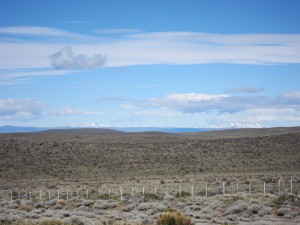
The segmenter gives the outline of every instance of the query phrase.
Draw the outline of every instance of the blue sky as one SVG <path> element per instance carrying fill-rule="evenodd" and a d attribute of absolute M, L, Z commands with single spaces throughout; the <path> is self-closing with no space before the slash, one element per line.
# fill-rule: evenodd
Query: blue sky
<path fill-rule="evenodd" d="M 55 127 L 69 126 L 80 127 L 117 126 L 201 127 L 255 127 L 300 126 L 300 13 L 300 2 L 295 0 L 254 0 L 250 1 L 232 0 L 223 1 L 219 0 L 151 1 L 142 0 L 110 1 L 74 1 L 4 0 L 0 2 L 0 125 Z"/>

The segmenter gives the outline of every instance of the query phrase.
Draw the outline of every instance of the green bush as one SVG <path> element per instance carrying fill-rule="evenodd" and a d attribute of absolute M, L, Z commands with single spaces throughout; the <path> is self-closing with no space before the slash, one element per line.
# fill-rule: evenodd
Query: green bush
<path fill-rule="evenodd" d="M 289 202 L 290 203 L 294 206 L 300 206 L 300 198 L 298 196 L 294 195 L 282 195 L 273 200 L 273 204 L 277 205 L 275 206 L 280 206 L 284 204 L 285 202 Z"/>
<path fill-rule="evenodd" d="M 161 214 L 157 220 L 157 225 L 194 225 L 194 224 L 190 218 L 179 212 L 166 212 L 168 213 Z"/>
<path fill-rule="evenodd" d="M 97 197 L 100 199 L 106 200 L 111 199 L 115 199 L 113 200 L 118 199 L 116 198 L 118 197 L 113 194 L 103 193 L 105 194 L 99 194 Z M 125 195 L 124 193 L 123 195 Z"/>
<path fill-rule="evenodd" d="M 177 198 L 183 197 L 181 198 L 190 197 L 191 195 L 191 193 L 183 191 L 182 190 L 181 195 L 180 197 L 180 192 L 177 192 L 175 196 Z"/>
<path fill-rule="evenodd" d="M 150 199 L 157 200 L 162 200 L 162 197 L 159 196 L 154 194 L 155 193 L 147 193 L 147 191 L 144 195 L 144 199 L 147 200 L 152 200 Z"/>

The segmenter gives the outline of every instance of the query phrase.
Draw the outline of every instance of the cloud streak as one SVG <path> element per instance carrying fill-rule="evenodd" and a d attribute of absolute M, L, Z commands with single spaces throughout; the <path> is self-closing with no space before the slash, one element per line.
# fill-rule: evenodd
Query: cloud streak
<path fill-rule="evenodd" d="M 81 70 L 95 68 L 103 66 L 108 67 L 117 67 L 143 65 L 153 65 L 157 64 L 178 65 L 205 64 L 216 63 L 269 65 L 276 64 L 300 64 L 300 34 L 220 34 L 189 32 L 158 32 L 150 33 L 141 31 L 134 29 L 116 29 L 100 30 L 100 33 L 90 33 L 93 35 L 85 35 L 60 29 L 45 27 L 26 27 L 0 27 L 0 34 L 5 38 L 0 40 L 0 71 L 6 69 L 24 69 L 28 70 L 32 69 L 49 68 L 53 67 L 57 69 L 79 69 Z M 240 93 L 245 92 L 250 93 L 252 90 L 242 90 L 233 90 L 233 92 Z M 109 59 L 107 62 L 105 57 L 98 53 L 104 53 Z M 102 35 L 106 33 L 111 35 L 104 38 Z M 64 48 L 61 46 L 73 46 Z M 130 32 L 141 32 L 134 34 Z M 78 54 L 74 54 L 73 49 Z M 27 37 L 35 37 L 32 39 Z M 27 76 L 31 76 L 29 72 Z"/>
<path fill-rule="evenodd" d="M 50 56 L 51 64 L 55 69 L 81 69 L 81 70 L 97 68 L 98 67 L 102 67 L 106 62 L 106 58 L 104 57 L 100 54 L 96 54 L 92 57 L 88 57 L 84 54 L 74 55 L 71 47 L 64 47 L 57 52 L 53 54 Z"/>
<path fill-rule="evenodd" d="M 237 94 L 248 93 L 256 93 L 264 91 L 264 88 L 251 86 L 252 85 L 245 85 L 245 86 L 234 88 L 233 88 L 225 92 L 228 93 L 233 93 Z"/>

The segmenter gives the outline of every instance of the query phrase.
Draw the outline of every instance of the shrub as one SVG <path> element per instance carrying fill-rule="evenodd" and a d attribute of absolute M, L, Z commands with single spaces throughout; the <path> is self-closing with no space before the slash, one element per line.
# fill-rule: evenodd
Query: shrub
<path fill-rule="evenodd" d="M 293 205 L 294 206 L 300 206 L 300 198 L 298 196 L 294 195 L 282 195 L 273 200 L 273 204 L 274 204 L 279 207 L 280 206 L 286 203 L 289 203 Z"/>
<path fill-rule="evenodd" d="M 239 200 L 244 200 L 244 198 L 240 196 L 233 196 L 229 198 L 224 198 L 220 200 L 224 203 L 225 206 L 229 206 L 238 201 Z"/>
<path fill-rule="evenodd" d="M 111 199 L 117 199 L 117 196 L 116 196 L 112 194 L 105 193 L 103 194 L 99 194 L 98 197 L 100 199 L 106 200 Z"/>
<path fill-rule="evenodd" d="M 41 225 L 63 225 L 63 222 L 59 220 L 53 219 L 49 219 L 51 220 L 45 220 L 38 224 Z"/>
<path fill-rule="evenodd" d="M 180 192 L 177 192 L 175 196 L 177 198 L 181 198 L 179 197 L 186 198 L 184 197 L 189 197 L 192 195 L 188 192 L 183 191 L 182 190 L 181 195 L 180 197 Z"/>
<path fill-rule="evenodd" d="M 191 219 L 191 218 L 188 217 L 179 212 L 170 212 L 162 214 L 161 214 L 157 220 L 157 225 L 194 225 L 194 224 Z"/>
<path fill-rule="evenodd" d="M 22 205 L 17 209 L 19 210 L 29 212 L 33 210 L 34 209 L 30 206 L 26 205 Z"/>
<path fill-rule="evenodd" d="M 153 193 L 147 193 L 147 191 L 144 195 L 144 200 L 148 200 L 152 199 L 157 200 L 162 200 L 162 198 L 160 196 L 156 195 Z"/>

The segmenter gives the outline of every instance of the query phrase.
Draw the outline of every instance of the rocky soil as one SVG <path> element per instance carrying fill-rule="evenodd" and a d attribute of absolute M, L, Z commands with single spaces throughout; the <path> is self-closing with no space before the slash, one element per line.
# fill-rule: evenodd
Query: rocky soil
<path fill-rule="evenodd" d="M 145 196 L 141 195 L 133 198 L 127 197 L 121 201 L 114 198 L 105 199 L 89 200 L 73 198 L 68 200 L 62 200 L 40 201 L 36 199 L 31 201 L 25 200 L 19 200 L 3 202 L 0 203 L 0 224 L 26 224 L 29 222 L 36 224 L 43 221 L 55 220 L 71 224 L 84 224 L 88 225 L 99 224 L 155 224 L 156 219 L 163 213 L 168 211 L 175 210 L 183 213 L 187 216 L 191 217 L 195 224 L 230 224 L 257 225 L 300 224 L 300 199 L 296 196 L 289 196 L 285 195 L 280 197 L 255 195 L 249 196 L 245 195 L 231 196 L 233 195 L 221 196 L 217 196 L 205 198 L 201 197 L 176 198 L 168 195 L 158 196 Z"/>

